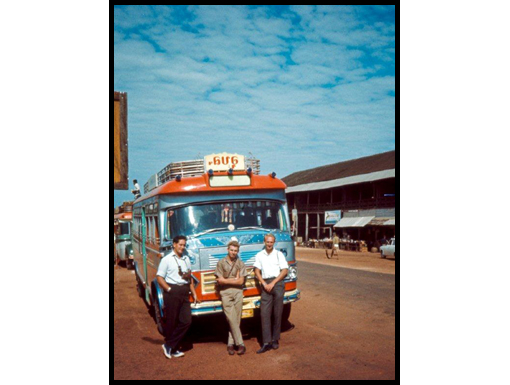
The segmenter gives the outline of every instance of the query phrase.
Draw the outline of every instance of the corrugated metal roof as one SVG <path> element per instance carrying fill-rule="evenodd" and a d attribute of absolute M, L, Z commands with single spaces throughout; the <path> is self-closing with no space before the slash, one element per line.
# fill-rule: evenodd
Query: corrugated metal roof
<path fill-rule="evenodd" d="M 368 174 L 360 175 L 328 181 L 315 183 L 305 184 L 289 188 L 285 191 L 288 193 L 303 192 L 310 191 L 323 190 L 348 185 L 375 181 L 380 180 L 388 179 L 396 177 L 396 170 L 392 169 Z"/>
<path fill-rule="evenodd" d="M 289 187 L 293 187 L 305 184 L 324 182 L 342 179 L 359 175 L 364 175 L 387 170 L 391 170 L 396 168 L 396 156 L 395 151 L 391 151 L 385 153 L 324 166 L 294 173 L 282 179 Z"/>
<path fill-rule="evenodd" d="M 356 218 L 344 218 L 333 227 L 337 228 L 341 228 L 360 227 L 364 227 L 370 223 L 375 217 L 358 217 Z"/>

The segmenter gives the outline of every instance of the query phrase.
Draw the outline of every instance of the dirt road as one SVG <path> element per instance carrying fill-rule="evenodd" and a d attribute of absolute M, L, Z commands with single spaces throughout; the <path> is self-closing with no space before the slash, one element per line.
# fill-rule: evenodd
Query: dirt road
<path fill-rule="evenodd" d="M 292 380 L 345 380 L 350 379 L 395 380 L 395 275 L 378 273 L 363 270 L 395 270 L 395 261 L 376 261 L 372 267 L 368 259 L 360 256 L 346 257 L 346 263 L 362 264 L 354 269 L 347 269 L 333 265 L 336 261 L 323 261 L 315 251 L 299 250 L 298 254 L 300 277 L 299 286 L 303 293 L 302 300 L 294 304 L 291 319 L 296 328 L 283 334 L 280 350 L 260 356 L 255 353 L 259 347 L 260 329 L 256 319 L 242 324 L 248 355 L 229 357 L 226 352 L 226 326 L 222 316 L 201 321 L 194 324 L 185 341 L 186 358 L 167 360 L 161 350 L 162 338 L 158 333 L 144 303 L 137 295 L 134 274 L 122 268 L 114 271 L 114 379 L 157 380 L 195 379 L 200 380 L 225 379 Z M 304 261 L 316 258 L 314 263 Z M 362 258 L 357 262 L 348 260 Z"/>

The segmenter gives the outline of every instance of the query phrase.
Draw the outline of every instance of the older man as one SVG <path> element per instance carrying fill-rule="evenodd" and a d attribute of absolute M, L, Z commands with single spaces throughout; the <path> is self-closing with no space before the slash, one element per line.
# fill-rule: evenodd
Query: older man
<path fill-rule="evenodd" d="M 261 311 L 263 340 L 263 346 L 256 354 L 262 354 L 279 348 L 284 301 L 285 287 L 284 280 L 289 271 L 289 266 L 284 255 L 279 251 L 275 250 L 276 237 L 269 233 L 265 238 L 265 249 L 256 255 L 255 270 L 255 274 L 262 287 Z M 272 319 L 274 313 L 274 322 L 272 325 Z"/>

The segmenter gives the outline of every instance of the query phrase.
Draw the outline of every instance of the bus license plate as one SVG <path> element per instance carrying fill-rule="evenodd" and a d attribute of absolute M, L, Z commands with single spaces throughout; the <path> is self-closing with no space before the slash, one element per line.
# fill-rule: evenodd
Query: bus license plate
<path fill-rule="evenodd" d="M 253 318 L 254 316 L 254 310 L 252 309 L 248 309 L 250 310 L 243 310 L 242 315 L 242 319 Z"/>

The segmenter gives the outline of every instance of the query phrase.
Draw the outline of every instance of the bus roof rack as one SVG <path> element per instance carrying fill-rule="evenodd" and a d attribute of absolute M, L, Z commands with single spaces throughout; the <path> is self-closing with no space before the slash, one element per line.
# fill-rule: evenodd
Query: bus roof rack
<path fill-rule="evenodd" d="M 197 159 L 199 160 L 194 160 L 170 163 L 159 172 L 153 175 L 144 186 L 144 194 L 146 194 L 160 186 L 174 179 L 178 176 L 184 177 L 183 178 L 200 176 L 205 174 L 204 159 Z M 246 158 L 246 169 L 251 168 L 254 175 L 260 175 L 260 160 L 256 159 L 250 152 L 250 157 Z"/>

